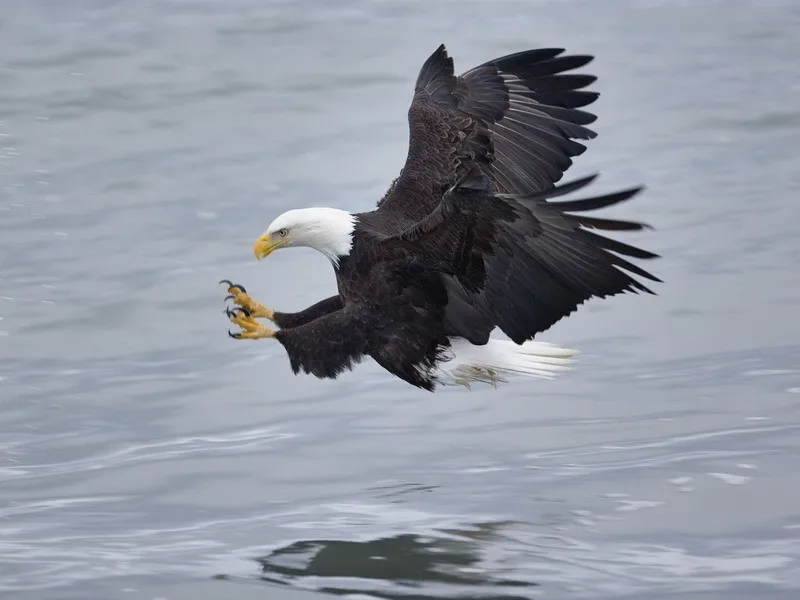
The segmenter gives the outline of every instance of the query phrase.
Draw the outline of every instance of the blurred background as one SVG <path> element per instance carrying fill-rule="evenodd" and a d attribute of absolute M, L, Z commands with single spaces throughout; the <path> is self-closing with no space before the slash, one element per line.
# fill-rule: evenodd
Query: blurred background
<path fill-rule="evenodd" d="M 795 598 L 800 588 L 800 275 L 800 170 L 800 5 L 791 0 L 569 0 L 487 1 L 313 0 L 0 0 L 0 596 L 5 599 L 303 598 L 332 593 L 391 599 L 454 598 Z M 629 296 L 591 303 L 540 338 L 583 350 L 578 369 L 553 382 L 515 380 L 501 387 L 422 393 L 368 362 L 334 382 L 293 376 L 279 344 L 230 340 L 219 278 L 232 278 L 275 309 L 297 310 L 333 293 L 335 280 L 327 260 L 310 249 L 279 253 L 258 264 L 250 246 L 275 215 L 291 207 L 320 204 L 357 211 L 371 208 L 400 170 L 407 148 L 406 112 L 420 65 L 444 41 L 460 72 L 502 54 L 545 45 L 598 57 L 582 71 L 597 75 L 596 138 L 565 179 L 601 171 L 595 192 L 644 183 L 647 193 L 599 215 L 647 221 L 656 230 L 616 237 L 664 255 L 647 266 L 665 281 L 655 297 Z"/>

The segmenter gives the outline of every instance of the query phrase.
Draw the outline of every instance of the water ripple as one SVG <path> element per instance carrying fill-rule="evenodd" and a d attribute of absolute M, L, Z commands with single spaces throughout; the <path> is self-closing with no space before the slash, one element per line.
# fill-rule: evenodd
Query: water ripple
<path fill-rule="evenodd" d="M 140 464 L 175 459 L 195 454 L 206 455 L 218 455 L 229 452 L 238 453 L 248 450 L 255 450 L 282 440 L 291 439 L 298 435 L 290 433 L 280 433 L 270 429 L 260 428 L 221 434 L 189 437 L 131 446 L 108 453 L 60 463 L 36 464 L 0 469 L 0 475 L 5 474 L 7 479 L 28 479 L 71 474 L 102 469 L 116 468 L 129 464 Z"/>

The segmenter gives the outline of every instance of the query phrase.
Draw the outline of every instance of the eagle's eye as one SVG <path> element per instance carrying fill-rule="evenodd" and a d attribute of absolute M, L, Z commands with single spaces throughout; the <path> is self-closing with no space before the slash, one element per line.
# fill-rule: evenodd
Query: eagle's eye
<path fill-rule="evenodd" d="M 278 231 L 278 235 L 281 237 L 286 237 L 288 234 L 288 230 L 284 228 L 283 228 Z"/>

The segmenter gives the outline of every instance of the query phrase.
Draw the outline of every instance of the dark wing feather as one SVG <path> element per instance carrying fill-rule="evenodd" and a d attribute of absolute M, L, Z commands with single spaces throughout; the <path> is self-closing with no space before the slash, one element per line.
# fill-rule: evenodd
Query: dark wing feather
<path fill-rule="evenodd" d="M 426 218 L 384 241 L 385 246 L 413 254 L 415 259 L 456 279 L 470 303 L 480 315 L 497 325 L 515 342 L 520 343 L 547 329 L 591 297 L 608 297 L 624 292 L 652 292 L 633 276 L 660 282 L 656 277 L 628 260 L 656 258 L 655 254 L 611 239 L 589 230 L 642 230 L 646 225 L 632 222 L 595 218 L 573 213 L 597 209 L 627 200 L 641 190 L 636 188 L 605 195 L 570 201 L 547 202 L 552 198 L 587 186 L 595 177 L 588 177 L 540 192 L 523 195 L 493 193 L 489 179 L 476 169 L 445 194 L 441 203 Z"/>
<path fill-rule="evenodd" d="M 458 76 L 454 74 L 453 62 L 442 44 L 423 64 L 416 83 L 414 96 L 408 112 L 410 134 L 408 155 L 402 171 L 378 205 L 379 211 L 404 224 L 418 221 L 435 209 L 444 193 L 476 165 L 490 179 L 494 192 L 527 194 L 552 188 L 585 147 L 574 139 L 590 139 L 596 134 L 585 126 L 595 120 L 595 115 L 578 109 L 593 102 L 599 94 L 581 90 L 595 80 L 594 76 L 564 72 L 583 66 L 593 59 L 589 55 L 562 56 L 564 49 L 536 49 L 508 55 L 480 65 Z"/>

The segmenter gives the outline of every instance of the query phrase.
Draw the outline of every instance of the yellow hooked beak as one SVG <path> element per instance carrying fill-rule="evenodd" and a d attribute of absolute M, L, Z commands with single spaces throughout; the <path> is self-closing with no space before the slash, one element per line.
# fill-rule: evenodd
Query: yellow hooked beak
<path fill-rule="evenodd" d="M 253 249 L 255 257 L 259 260 L 263 259 L 275 250 L 285 244 L 286 240 L 282 238 L 274 238 L 268 233 L 264 233 L 255 242 Z"/>

